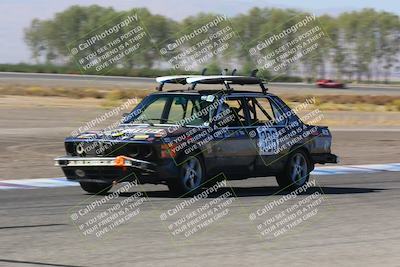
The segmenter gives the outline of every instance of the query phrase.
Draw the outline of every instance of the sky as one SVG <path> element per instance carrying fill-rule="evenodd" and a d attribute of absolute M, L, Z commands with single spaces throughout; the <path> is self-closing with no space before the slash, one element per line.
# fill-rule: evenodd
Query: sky
<path fill-rule="evenodd" d="M 152 13 L 164 15 L 176 20 L 180 20 L 187 16 L 193 15 L 200 12 L 208 12 L 221 13 L 231 16 L 245 12 L 254 7 L 265 7 L 294 8 L 311 12 L 318 15 L 323 14 L 329 14 L 334 16 L 346 11 L 359 10 L 365 8 L 373 8 L 377 10 L 382 10 L 394 13 L 400 15 L 400 6 L 397 1 L 382 0 L 378 1 L 374 0 L 337 0 L 333 1 L 307 0 L 300 1 L 292 0 L 281 1 L 277 0 L 107 0 L 0 0 L 0 63 L 16 63 L 23 62 L 32 63 L 31 54 L 23 39 L 24 33 L 24 28 L 28 27 L 33 18 L 45 19 L 49 19 L 53 17 L 55 13 L 63 11 L 72 5 L 81 5 L 83 6 L 95 4 L 106 7 L 110 6 L 117 10 L 124 10 L 139 7 L 147 7 Z"/>

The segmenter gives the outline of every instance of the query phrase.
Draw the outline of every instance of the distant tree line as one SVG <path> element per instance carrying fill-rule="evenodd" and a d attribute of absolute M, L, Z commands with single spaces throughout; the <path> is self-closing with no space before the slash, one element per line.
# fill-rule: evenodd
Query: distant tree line
<path fill-rule="evenodd" d="M 328 36 L 327 41 L 320 42 L 318 51 L 310 58 L 298 61 L 285 71 L 285 75 L 289 76 L 294 73 L 308 79 L 315 79 L 329 76 L 334 78 L 360 81 L 381 80 L 388 81 L 393 73 L 400 70 L 398 63 L 400 51 L 400 20 L 398 15 L 391 13 L 369 9 L 365 9 L 358 11 L 346 12 L 334 17 L 327 15 L 322 15 L 317 17 L 320 24 Z M 66 45 L 74 40 L 78 40 L 100 26 L 108 23 L 115 18 L 134 11 L 117 11 L 113 9 L 93 5 L 88 7 L 78 6 L 73 6 L 62 12 L 56 14 L 51 20 L 44 20 L 34 19 L 25 31 L 25 40 L 30 49 L 37 64 L 71 65 L 75 63 Z M 226 66 L 239 66 L 241 72 L 249 72 L 255 65 L 245 44 L 261 38 L 267 34 L 281 31 L 290 26 L 291 19 L 297 16 L 308 15 L 301 11 L 290 9 L 264 8 L 253 8 L 246 13 L 230 18 L 231 25 L 240 37 L 240 42 L 235 39 L 229 51 L 225 56 L 213 60 L 207 64 L 210 72 L 214 72 Z M 181 21 L 176 21 L 160 15 L 151 14 L 146 8 L 134 9 L 143 24 L 150 33 L 151 41 L 146 45 L 151 48 L 144 51 L 138 55 L 124 58 L 119 68 L 128 69 L 161 69 L 167 66 L 165 61 L 156 44 L 173 42 L 184 29 L 197 29 L 217 15 L 201 13 L 188 17 Z M 280 42 L 291 42 L 287 38 Z"/>

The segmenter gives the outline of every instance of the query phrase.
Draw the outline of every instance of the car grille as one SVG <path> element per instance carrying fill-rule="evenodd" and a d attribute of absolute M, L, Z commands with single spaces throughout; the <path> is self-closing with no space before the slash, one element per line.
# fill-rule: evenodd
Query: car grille
<path fill-rule="evenodd" d="M 72 156 L 89 157 L 111 157 L 118 156 L 122 155 L 138 159 L 145 160 L 157 160 L 157 153 L 154 148 L 150 145 L 144 144 L 120 143 L 114 142 L 109 142 L 67 142 L 65 146 L 67 153 Z"/>
<path fill-rule="evenodd" d="M 113 181 L 132 180 L 136 179 L 137 176 L 136 176 L 134 172 L 123 170 L 125 169 L 109 168 L 87 168 L 83 167 L 79 169 L 84 171 L 84 176 L 82 177 L 78 176 L 75 171 L 75 168 L 65 168 L 64 171 L 65 175 L 70 179 L 91 179 L 96 180 L 96 179 Z"/>

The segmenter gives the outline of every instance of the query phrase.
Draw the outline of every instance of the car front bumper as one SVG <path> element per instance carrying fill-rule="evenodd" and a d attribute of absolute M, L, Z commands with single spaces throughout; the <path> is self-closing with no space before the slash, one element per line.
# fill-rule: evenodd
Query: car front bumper
<path fill-rule="evenodd" d="M 124 156 L 112 157 L 77 157 L 65 156 L 61 157 L 55 158 L 55 166 L 61 167 L 67 179 L 81 182 L 85 181 L 110 183 L 115 182 L 129 181 L 138 180 L 143 183 L 159 183 L 171 176 L 176 175 L 176 165 L 171 162 L 163 162 L 163 164 L 157 164 Z"/>

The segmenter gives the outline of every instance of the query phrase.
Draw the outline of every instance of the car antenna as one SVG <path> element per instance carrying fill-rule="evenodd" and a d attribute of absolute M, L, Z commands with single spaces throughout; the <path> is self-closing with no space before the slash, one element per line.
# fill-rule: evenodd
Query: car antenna
<path fill-rule="evenodd" d="M 227 75 L 228 70 L 226 67 L 221 73 L 221 75 Z"/>
<path fill-rule="evenodd" d="M 205 74 L 207 70 L 207 68 L 203 68 L 202 73 L 201 71 L 201 75 L 205 75 Z"/>
<path fill-rule="evenodd" d="M 231 75 L 234 76 L 237 70 L 236 68 L 232 71 Z"/>

